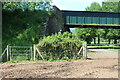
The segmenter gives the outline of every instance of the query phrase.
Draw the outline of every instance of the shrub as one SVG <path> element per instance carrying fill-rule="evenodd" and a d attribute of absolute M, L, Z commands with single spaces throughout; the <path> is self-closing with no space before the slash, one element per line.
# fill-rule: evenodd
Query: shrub
<path fill-rule="evenodd" d="M 38 42 L 37 46 L 39 50 L 42 54 L 46 61 L 47 60 L 61 60 L 59 59 L 66 60 L 75 59 L 79 59 L 83 56 L 77 55 L 77 54 L 79 50 L 84 42 L 79 39 L 73 34 L 68 32 L 64 32 L 63 35 L 60 31 L 58 34 L 56 34 L 49 36 L 45 37 L 39 41 L 39 44 Z"/>

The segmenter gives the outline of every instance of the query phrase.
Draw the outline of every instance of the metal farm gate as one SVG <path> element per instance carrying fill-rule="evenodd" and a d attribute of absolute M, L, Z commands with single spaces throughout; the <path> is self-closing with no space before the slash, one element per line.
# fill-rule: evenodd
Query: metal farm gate
<path fill-rule="evenodd" d="M 32 46 L 7 46 L 7 50 L 6 48 L 7 54 L 7 61 L 14 60 L 32 60 Z"/>

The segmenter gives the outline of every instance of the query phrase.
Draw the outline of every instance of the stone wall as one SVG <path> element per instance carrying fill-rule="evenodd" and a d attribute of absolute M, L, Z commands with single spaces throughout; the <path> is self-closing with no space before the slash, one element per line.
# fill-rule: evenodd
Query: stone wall
<path fill-rule="evenodd" d="M 55 6 L 53 6 L 53 10 L 52 14 L 49 18 L 48 23 L 47 21 L 46 32 L 45 31 L 46 35 L 49 35 L 54 34 L 60 32 L 62 32 L 69 31 L 69 27 L 67 30 L 64 26 L 64 22 L 63 18 L 62 11 Z"/>

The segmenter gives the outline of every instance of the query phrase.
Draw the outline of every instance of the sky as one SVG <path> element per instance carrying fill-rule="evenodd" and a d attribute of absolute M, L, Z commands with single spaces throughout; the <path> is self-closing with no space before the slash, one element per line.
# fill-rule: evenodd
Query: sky
<path fill-rule="evenodd" d="M 53 4 L 52 2 L 52 5 L 56 5 L 60 10 L 70 10 L 79 11 L 77 10 L 81 11 L 85 11 L 85 9 L 86 7 L 91 5 L 91 3 L 96 2 L 97 2 L 102 5 L 102 1 L 105 1 L 103 0 L 52 0 Z"/>

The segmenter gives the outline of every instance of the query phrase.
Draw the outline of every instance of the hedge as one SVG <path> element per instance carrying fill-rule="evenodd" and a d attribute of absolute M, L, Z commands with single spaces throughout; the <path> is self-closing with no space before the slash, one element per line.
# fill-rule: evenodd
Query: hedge
<path fill-rule="evenodd" d="M 68 32 L 64 32 L 63 35 L 60 31 L 58 34 L 54 34 L 50 36 L 47 36 L 46 38 L 46 36 L 42 39 L 41 39 L 37 45 L 37 46 L 39 50 L 42 54 L 46 61 L 47 60 L 68 60 L 75 59 L 79 59 L 83 56 L 81 55 L 77 55 L 78 52 L 84 42 L 85 41 L 82 41 L 79 39 L 73 34 Z"/>

